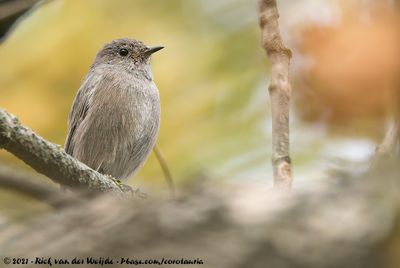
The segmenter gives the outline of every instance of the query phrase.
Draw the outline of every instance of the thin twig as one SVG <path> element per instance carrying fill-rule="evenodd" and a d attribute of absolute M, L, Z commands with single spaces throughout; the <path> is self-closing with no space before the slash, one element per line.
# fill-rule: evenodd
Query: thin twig
<path fill-rule="evenodd" d="M 172 198 L 175 198 L 175 186 L 170 170 L 166 161 L 157 145 L 155 145 L 153 149 L 154 152 L 159 163 L 161 167 L 168 185 L 171 193 Z"/>
<path fill-rule="evenodd" d="M 272 69 L 271 81 L 269 87 L 269 91 L 271 100 L 272 122 L 272 162 L 274 173 L 274 186 L 279 188 L 290 189 L 292 184 L 291 165 L 291 161 L 289 153 L 289 105 L 291 93 L 291 88 L 289 80 L 289 67 L 291 55 L 291 50 L 284 45 L 279 29 L 278 19 L 279 15 L 276 0 L 260 0 L 259 5 L 259 21 L 262 34 L 262 44 L 270 60 Z"/>

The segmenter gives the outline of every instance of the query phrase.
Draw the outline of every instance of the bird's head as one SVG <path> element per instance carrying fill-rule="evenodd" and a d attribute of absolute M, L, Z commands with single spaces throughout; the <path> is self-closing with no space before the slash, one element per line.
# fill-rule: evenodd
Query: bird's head
<path fill-rule="evenodd" d="M 99 51 L 96 57 L 95 63 L 101 64 L 102 63 L 114 65 L 120 64 L 128 66 L 134 66 L 139 67 L 144 66 L 149 64 L 151 55 L 156 52 L 164 48 L 165 47 L 159 46 L 152 47 L 146 46 L 143 42 L 133 39 L 123 38 L 121 39 L 116 39 L 105 45 L 102 50 Z"/>

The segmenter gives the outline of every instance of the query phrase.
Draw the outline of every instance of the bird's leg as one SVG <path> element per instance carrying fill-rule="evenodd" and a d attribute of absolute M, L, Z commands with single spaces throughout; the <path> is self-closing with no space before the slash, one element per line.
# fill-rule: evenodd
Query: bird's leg
<path fill-rule="evenodd" d="M 121 180 L 120 180 L 116 178 L 111 175 L 106 174 L 105 176 L 112 180 L 118 187 L 122 192 L 126 193 L 130 193 L 133 195 L 135 195 L 142 199 L 146 199 L 147 197 L 148 196 L 144 193 L 140 192 L 140 190 L 139 189 L 133 190 L 133 188 L 128 185 L 122 183 Z"/>
<path fill-rule="evenodd" d="M 104 175 L 114 182 L 122 191 L 121 186 L 123 185 L 121 181 L 118 179 L 112 176 L 113 175 L 104 174 Z"/>

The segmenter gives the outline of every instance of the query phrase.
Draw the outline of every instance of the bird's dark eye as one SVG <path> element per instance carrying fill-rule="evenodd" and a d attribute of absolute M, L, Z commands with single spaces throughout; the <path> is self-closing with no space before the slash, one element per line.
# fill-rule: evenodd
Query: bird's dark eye
<path fill-rule="evenodd" d="M 124 48 L 119 50 L 119 54 L 122 56 L 127 56 L 129 52 L 128 51 L 128 50 Z"/>

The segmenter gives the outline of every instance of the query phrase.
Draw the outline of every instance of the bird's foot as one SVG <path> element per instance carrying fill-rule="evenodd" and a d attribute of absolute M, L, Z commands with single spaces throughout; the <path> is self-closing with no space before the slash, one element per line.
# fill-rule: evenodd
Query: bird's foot
<path fill-rule="evenodd" d="M 111 175 L 106 174 L 105 176 L 107 177 L 115 183 L 115 185 L 122 190 L 121 186 L 122 187 L 123 186 L 122 182 L 118 179 L 117 179 Z"/>
<path fill-rule="evenodd" d="M 135 189 L 135 191 L 131 186 L 124 184 L 118 179 L 117 179 L 111 175 L 106 175 L 108 178 L 112 180 L 123 193 L 130 193 L 130 194 L 135 196 L 142 200 L 148 199 L 147 198 L 147 194 L 143 192 L 142 193 L 139 189 Z"/>

